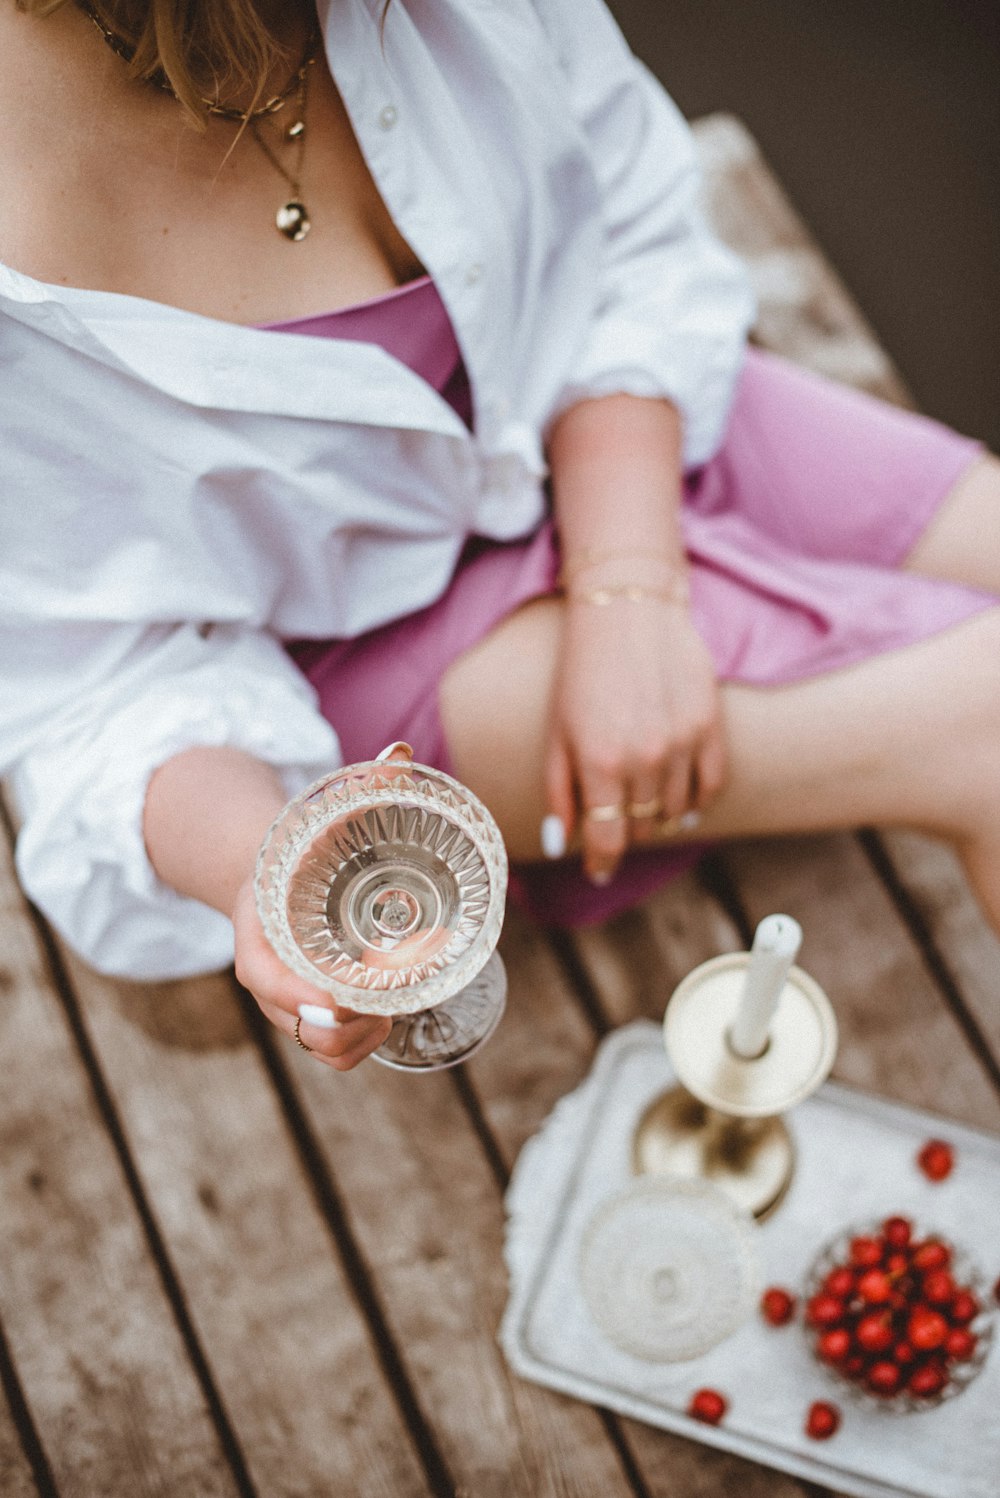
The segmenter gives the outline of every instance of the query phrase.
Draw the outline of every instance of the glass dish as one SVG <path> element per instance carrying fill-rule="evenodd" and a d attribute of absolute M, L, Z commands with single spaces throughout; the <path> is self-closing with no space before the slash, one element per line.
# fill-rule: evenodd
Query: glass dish
<path fill-rule="evenodd" d="M 967 1326 L 977 1339 L 973 1356 L 967 1360 L 948 1363 L 948 1380 L 939 1392 L 930 1396 L 919 1397 L 904 1390 L 892 1395 L 879 1395 L 817 1355 L 816 1342 L 821 1332 L 813 1327 L 804 1327 L 814 1358 L 828 1376 L 846 1396 L 870 1409 L 877 1409 L 889 1414 L 909 1414 L 933 1409 L 963 1393 L 983 1369 L 992 1342 L 995 1317 L 991 1307 L 991 1290 L 983 1274 L 966 1253 L 946 1234 L 913 1222 L 912 1241 L 935 1239 L 949 1246 L 952 1252 L 949 1270 L 956 1284 L 970 1289 L 979 1303 L 980 1311 Z M 806 1302 L 821 1290 L 828 1273 L 849 1262 L 851 1239 L 879 1235 L 885 1219 L 852 1226 L 843 1230 L 818 1253 L 807 1274 L 803 1292 Z"/>

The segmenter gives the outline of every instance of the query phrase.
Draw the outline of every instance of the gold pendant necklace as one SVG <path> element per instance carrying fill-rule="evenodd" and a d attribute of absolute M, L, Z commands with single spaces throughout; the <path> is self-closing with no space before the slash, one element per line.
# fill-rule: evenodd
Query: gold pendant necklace
<path fill-rule="evenodd" d="M 300 183 L 305 149 L 305 116 L 308 70 L 316 61 L 321 43 L 320 34 L 314 26 L 302 61 L 291 81 L 281 93 L 270 97 L 260 106 L 246 110 L 224 105 L 217 100 L 202 97 L 201 102 L 208 113 L 237 122 L 246 127 L 272 165 L 290 186 L 291 197 L 276 210 L 275 223 L 280 233 L 292 242 L 301 242 L 311 230 L 311 219 L 302 198 Z M 91 0 L 75 0 L 78 6 L 97 28 L 110 48 L 127 62 L 132 60 L 136 48 L 106 25 Z M 260 124 L 273 128 L 278 134 L 279 144 L 294 144 L 297 153 L 294 175 L 288 171 L 260 133 Z M 296 100 L 296 119 L 282 131 L 273 118 L 294 93 Z M 162 72 L 156 72 L 145 80 L 177 97 L 169 81 Z"/>
<path fill-rule="evenodd" d="M 310 231 L 311 221 L 307 208 L 302 200 L 301 177 L 306 141 L 305 111 L 306 107 L 308 71 L 315 61 L 315 51 L 304 60 L 297 74 L 296 117 L 288 127 L 283 130 L 269 118 L 247 120 L 249 132 L 268 160 L 288 184 L 291 194 L 288 200 L 278 207 L 275 217 L 275 224 L 280 233 L 292 242 L 301 242 Z M 289 172 L 261 133 L 261 126 L 274 128 L 279 134 L 281 144 L 294 146 L 296 153 L 295 172 Z"/>

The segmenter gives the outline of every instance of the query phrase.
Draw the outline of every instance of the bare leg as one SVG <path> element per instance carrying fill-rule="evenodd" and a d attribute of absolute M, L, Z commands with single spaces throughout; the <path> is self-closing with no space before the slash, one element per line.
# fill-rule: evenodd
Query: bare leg
<path fill-rule="evenodd" d="M 988 454 L 966 472 L 944 501 L 930 525 L 907 559 L 906 567 L 925 575 L 963 583 L 1000 596 L 1000 460 Z"/>
<path fill-rule="evenodd" d="M 925 642 L 795 685 L 764 689 L 727 685 L 723 692 L 730 760 L 727 787 L 706 815 L 698 833 L 716 837 L 824 830 L 873 823 L 920 828 L 953 841 L 988 917 L 1000 933 L 1000 610 L 993 608 Z M 523 607 L 451 666 L 442 685 L 441 712 L 458 775 L 493 808 L 514 858 L 539 857 L 539 824 L 545 811 L 542 770 L 547 716 L 561 627 L 562 605 L 546 598 Z"/>

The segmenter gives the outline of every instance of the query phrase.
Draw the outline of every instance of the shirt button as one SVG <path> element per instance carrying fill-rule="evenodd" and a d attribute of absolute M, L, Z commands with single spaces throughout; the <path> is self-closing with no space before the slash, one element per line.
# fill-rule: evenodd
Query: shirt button
<path fill-rule="evenodd" d="M 510 413 L 510 401 L 504 396 L 499 396 L 494 403 L 494 410 L 496 418 L 501 421 L 506 420 Z"/>
<path fill-rule="evenodd" d="M 398 112 L 395 106 L 391 104 L 386 104 L 379 113 L 379 122 L 382 129 L 387 131 L 393 128 L 397 121 L 398 117 Z"/>
<path fill-rule="evenodd" d="M 483 267 L 479 262 L 470 264 L 466 272 L 466 284 L 470 286 L 475 285 L 481 279 L 483 272 Z"/>

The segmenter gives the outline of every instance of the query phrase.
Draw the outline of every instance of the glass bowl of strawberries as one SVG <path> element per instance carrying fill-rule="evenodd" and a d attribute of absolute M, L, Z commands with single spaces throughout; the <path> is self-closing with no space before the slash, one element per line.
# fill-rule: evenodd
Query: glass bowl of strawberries
<path fill-rule="evenodd" d="M 874 1223 L 852 1226 L 823 1248 L 808 1273 L 805 1288 L 804 1324 L 815 1356 L 841 1386 L 864 1401 L 897 1414 L 927 1410 L 961 1393 L 979 1373 L 988 1353 L 994 1327 L 985 1280 L 968 1256 L 941 1234 L 923 1228 L 904 1215 L 896 1215 Z"/>

